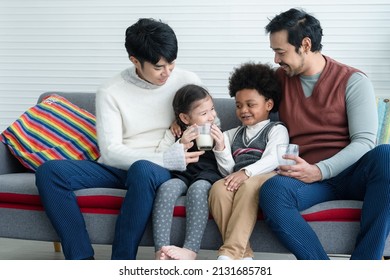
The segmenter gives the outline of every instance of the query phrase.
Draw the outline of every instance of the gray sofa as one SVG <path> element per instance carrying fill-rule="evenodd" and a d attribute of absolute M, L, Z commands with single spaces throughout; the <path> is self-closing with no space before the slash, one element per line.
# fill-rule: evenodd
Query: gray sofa
<path fill-rule="evenodd" d="M 35 173 L 28 172 L 13 156 L 5 145 L 0 142 L 0 237 L 8 238 L 47 241 L 59 241 L 58 237 L 51 225 L 40 203 L 39 196 L 35 184 Z M 303 217 L 308 221 L 319 237 L 327 253 L 331 255 L 339 254 L 348 255 L 352 252 L 359 227 L 360 210 L 362 205 L 361 201 L 332 201 L 319 204 L 302 212 Z M 107 188 L 108 189 L 91 189 L 75 192 L 78 197 L 92 243 L 97 244 L 112 244 L 116 216 L 125 191 Z M 264 223 L 260 212 L 259 218 L 251 238 L 251 244 L 255 252 L 288 253 L 287 249 L 280 243 Z M 175 209 L 171 240 L 173 244 L 181 245 L 184 239 L 185 225 L 185 197 L 181 197 L 178 201 Z M 234 102 L 231 98 L 215 99 L 216 109 L 221 119 L 223 130 L 237 126 L 238 122 L 235 116 Z M 95 114 L 95 93 L 55 92 L 81 107 Z M 218 230 L 211 216 L 202 241 L 202 249 L 217 250 L 221 244 L 221 238 Z M 150 222 L 142 240 L 141 246 L 153 246 L 151 223 Z M 390 255 L 390 238 L 388 238 L 385 249 L 385 255 Z M 39 100 L 54 92 L 41 94 Z"/>

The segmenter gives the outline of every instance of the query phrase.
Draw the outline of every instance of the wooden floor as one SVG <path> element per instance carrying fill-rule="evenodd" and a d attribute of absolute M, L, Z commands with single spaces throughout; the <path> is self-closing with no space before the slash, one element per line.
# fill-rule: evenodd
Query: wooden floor
<path fill-rule="evenodd" d="M 63 260 L 64 258 L 62 252 L 55 252 L 54 249 L 53 243 L 49 242 L 34 241 L 0 238 L 0 260 Z M 255 260 L 295 260 L 295 256 L 288 254 L 275 254 L 255 253 Z M 102 260 L 109 260 L 111 253 L 111 246 L 107 245 L 94 245 L 95 255 L 95 259 Z M 154 259 L 154 248 L 150 247 L 140 247 L 137 259 L 144 260 L 150 260 Z M 198 259 L 207 260 L 215 260 L 218 252 L 214 251 L 201 250 L 198 255 Z"/>

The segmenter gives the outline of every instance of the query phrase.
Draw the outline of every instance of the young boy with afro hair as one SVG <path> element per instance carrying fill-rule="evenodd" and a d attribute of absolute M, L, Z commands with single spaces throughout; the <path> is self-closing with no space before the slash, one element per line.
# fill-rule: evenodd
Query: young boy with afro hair
<path fill-rule="evenodd" d="M 259 190 L 264 181 L 276 174 L 274 171 L 278 165 L 276 145 L 289 143 L 288 129 L 280 122 L 270 121 L 270 112 L 277 112 L 281 96 L 281 90 L 274 70 L 267 64 L 248 62 L 235 69 L 229 80 L 229 95 L 235 98 L 236 106 L 236 114 L 243 125 L 226 131 L 218 137 L 213 150 L 221 173 L 224 178 L 214 183 L 209 193 L 209 205 L 211 213 L 222 235 L 223 244 L 220 248 L 218 254 L 218 260 L 243 259 L 253 259 L 253 252 L 249 244 L 249 240 L 258 216 L 258 196 Z"/>

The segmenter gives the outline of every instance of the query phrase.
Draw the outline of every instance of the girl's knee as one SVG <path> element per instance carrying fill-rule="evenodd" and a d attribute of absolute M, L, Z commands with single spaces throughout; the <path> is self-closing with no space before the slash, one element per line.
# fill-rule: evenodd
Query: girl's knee
<path fill-rule="evenodd" d="M 194 183 L 188 188 L 187 195 L 192 196 L 199 196 L 208 195 L 211 185 L 208 181 L 201 180 Z"/>
<path fill-rule="evenodd" d="M 159 189 L 178 189 L 185 185 L 185 184 L 181 179 L 177 178 L 173 178 L 165 182 L 161 185 Z"/>
<path fill-rule="evenodd" d="M 174 178 L 167 181 L 160 185 L 157 191 L 157 194 L 161 197 L 166 197 L 174 195 L 172 194 L 179 195 L 184 194 L 186 190 L 186 186 L 185 183 L 181 180 L 177 178 Z"/>

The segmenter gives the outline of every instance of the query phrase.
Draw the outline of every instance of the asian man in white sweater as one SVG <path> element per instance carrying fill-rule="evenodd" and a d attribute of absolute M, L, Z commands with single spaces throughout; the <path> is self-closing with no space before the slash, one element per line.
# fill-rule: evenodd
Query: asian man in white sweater
<path fill-rule="evenodd" d="M 88 188 L 113 188 L 126 189 L 127 193 L 117 221 L 111 259 L 135 259 L 140 241 L 151 213 L 156 190 L 162 183 L 171 178 L 169 170 L 184 170 L 188 163 L 196 161 L 203 152 L 185 152 L 189 148 L 183 145 L 172 147 L 175 151 L 159 152 L 155 151 L 166 130 L 175 119 L 171 104 L 176 90 L 187 84 L 202 84 L 196 74 L 174 67 L 178 49 L 176 36 L 172 28 L 163 22 L 151 19 L 140 19 L 126 30 L 126 41 L 125 45 L 132 66 L 124 70 L 101 86 L 97 91 L 96 102 L 96 123 L 98 140 L 101 156 L 98 161 L 55 160 L 47 162 L 38 168 L 36 175 L 36 183 L 46 212 L 60 238 L 64 254 L 66 259 L 94 259 L 94 252 L 86 228 L 85 223 L 73 191 Z"/>

